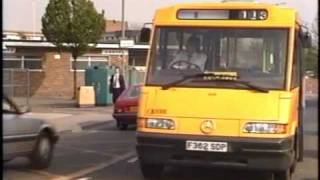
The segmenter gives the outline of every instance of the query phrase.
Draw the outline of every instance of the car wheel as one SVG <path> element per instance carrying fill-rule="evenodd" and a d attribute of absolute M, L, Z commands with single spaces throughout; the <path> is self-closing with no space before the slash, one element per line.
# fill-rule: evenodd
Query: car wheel
<path fill-rule="evenodd" d="M 128 124 L 125 124 L 117 121 L 117 128 L 120 130 L 126 130 L 128 128 Z"/>
<path fill-rule="evenodd" d="M 143 175 L 146 179 L 150 179 L 157 178 L 161 177 L 163 169 L 164 169 L 164 166 L 160 164 L 150 164 L 140 163 L 140 168 Z"/>
<path fill-rule="evenodd" d="M 275 177 L 272 179 L 277 180 L 292 180 L 292 173 L 290 169 L 287 169 L 289 170 L 275 172 L 273 176 Z"/>
<path fill-rule="evenodd" d="M 31 155 L 30 156 L 31 166 L 36 169 L 42 169 L 47 168 L 50 164 L 52 158 L 53 150 L 53 143 L 47 133 L 41 133 L 37 140 L 36 145 Z"/>

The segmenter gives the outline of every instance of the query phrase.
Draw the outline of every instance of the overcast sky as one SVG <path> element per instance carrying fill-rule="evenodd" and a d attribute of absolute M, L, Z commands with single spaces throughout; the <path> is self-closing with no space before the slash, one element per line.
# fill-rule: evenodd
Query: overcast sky
<path fill-rule="evenodd" d="M 41 18 L 45 11 L 45 9 L 49 0 L 3 0 L 3 29 L 6 30 L 32 31 L 34 30 L 40 32 L 41 30 Z M 161 7 L 183 2 L 220 2 L 220 0 L 125 0 L 125 20 L 129 21 L 132 25 L 145 22 L 151 22 L 155 9 Z M 296 8 L 300 13 L 302 20 L 308 23 L 312 23 L 318 13 L 318 0 L 258 0 L 258 2 L 265 2 L 274 3 L 285 2 L 288 6 Z M 98 11 L 105 10 L 105 18 L 109 20 L 121 20 L 121 0 L 93 0 L 94 4 Z"/>

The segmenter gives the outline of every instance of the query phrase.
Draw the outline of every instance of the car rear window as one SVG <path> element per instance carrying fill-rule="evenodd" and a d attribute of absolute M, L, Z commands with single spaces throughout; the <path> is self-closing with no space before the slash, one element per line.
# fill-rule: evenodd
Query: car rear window
<path fill-rule="evenodd" d="M 140 87 L 138 86 L 133 86 L 133 88 L 132 86 L 127 94 L 128 97 L 133 98 L 138 97 L 140 92 Z"/>

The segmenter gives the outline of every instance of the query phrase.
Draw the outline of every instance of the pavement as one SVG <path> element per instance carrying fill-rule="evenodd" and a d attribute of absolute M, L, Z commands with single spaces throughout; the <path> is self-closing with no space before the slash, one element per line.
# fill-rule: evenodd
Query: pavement
<path fill-rule="evenodd" d="M 29 100 L 31 111 L 24 116 L 30 116 L 35 118 L 39 118 L 54 125 L 59 133 L 72 132 L 77 132 L 81 131 L 86 128 L 100 125 L 114 120 L 112 116 L 113 109 L 113 105 L 105 106 L 85 107 L 81 108 L 76 106 L 76 101 L 71 99 L 55 98 L 34 98 L 34 97 Z"/>

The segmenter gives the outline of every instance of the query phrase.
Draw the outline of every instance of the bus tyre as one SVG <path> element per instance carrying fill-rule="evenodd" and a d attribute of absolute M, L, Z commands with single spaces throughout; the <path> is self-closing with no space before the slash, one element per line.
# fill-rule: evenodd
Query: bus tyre
<path fill-rule="evenodd" d="M 293 163 L 290 170 L 291 170 L 292 173 L 294 173 L 299 157 L 299 154 L 301 150 L 300 151 L 299 140 L 299 136 L 296 132 L 294 143 L 294 149 L 293 153 L 294 157 Z"/>
<path fill-rule="evenodd" d="M 273 178 L 274 176 L 273 180 L 292 180 L 292 173 L 290 169 L 284 171 L 280 171 L 274 172 Z"/>
<path fill-rule="evenodd" d="M 120 130 L 127 130 L 128 126 L 128 124 L 120 123 L 122 122 L 117 121 L 117 128 Z"/>
<path fill-rule="evenodd" d="M 298 138 L 297 142 L 298 146 L 298 162 L 302 162 L 303 160 L 303 158 L 304 154 L 303 156 L 304 147 L 303 142 L 304 144 L 303 133 L 303 129 L 302 125 L 301 125 L 298 132 Z"/>
<path fill-rule="evenodd" d="M 164 166 L 159 164 L 150 164 L 140 163 L 140 165 L 141 171 L 144 177 L 148 179 L 158 178 L 161 177 L 161 176 Z"/>

